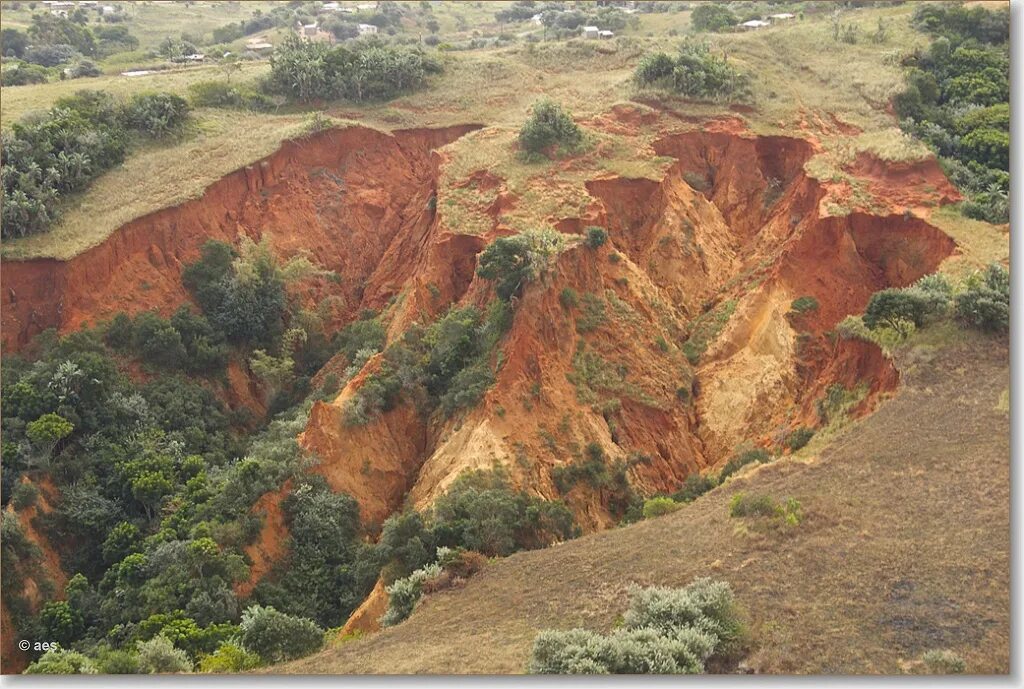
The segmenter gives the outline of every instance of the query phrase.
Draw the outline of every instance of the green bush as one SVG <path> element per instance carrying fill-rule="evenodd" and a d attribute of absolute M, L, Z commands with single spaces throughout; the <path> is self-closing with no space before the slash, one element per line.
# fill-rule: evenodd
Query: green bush
<path fill-rule="evenodd" d="M 503 556 L 518 551 L 545 547 L 554 542 L 571 538 L 574 534 L 572 514 L 562 502 L 548 501 L 512 489 L 505 474 L 501 472 L 474 471 L 462 474 L 452 483 L 447 492 L 436 500 L 430 514 L 430 520 L 437 545 L 472 550 L 490 556 Z"/>
<path fill-rule="evenodd" d="M 20 63 L 15 66 L 0 71 L 0 86 L 4 87 L 46 83 L 48 81 L 49 71 L 45 66 L 26 63 Z"/>
<path fill-rule="evenodd" d="M 757 517 L 766 518 L 786 526 L 794 526 L 800 523 L 803 517 L 801 504 L 795 498 L 788 498 L 783 505 L 768 495 L 749 495 L 742 493 L 735 493 L 730 501 L 729 512 L 730 516 L 736 518 Z"/>
<path fill-rule="evenodd" d="M 714 3 L 700 3 L 693 9 L 690 19 L 692 27 L 698 31 L 719 31 L 723 29 L 732 27 L 739 23 L 739 19 L 727 6 Z"/>
<path fill-rule="evenodd" d="M 691 98 L 718 100 L 733 99 L 744 100 L 750 97 L 749 78 L 731 67 L 725 59 L 712 53 L 706 44 L 693 41 L 684 41 L 675 57 L 662 53 L 653 54 L 642 59 L 633 76 L 635 83 L 642 87 L 652 87 L 666 89 Z"/>
<path fill-rule="evenodd" d="M 787 434 L 784 443 L 790 450 L 795 452 L 807 445 L 815 433 L 814 429 L 806 427 L 800 427 Z"/>
<path fill-rule="evenodd" d="M 215 652 L 202 658 L 199 665 L 199 671 L 205 673 L 239 673 L 257 668 L 262 664 L 262 660 L 257 654 L 247 651 L 236 644 L 231 642 L 225 642 L 220 645 Z"/>
<path fill-rule="evenodd" d="M 716 479 L 711 476 L 705 476 L 698 473 L 693 473 L 688 476 L 683 485 L 683 488 L 671 495 L 671 498 L 677 502 L 685 503 L 690 502 L 712 489 L 717 485 Z"/>
<path fill-rule="evenodd" d="M 657 517 L 677 511 L 682 505 L 669 497 L 655 497 L 645 500 L 642 511 L 644 519 L 648 519 Z"/>
<path fill-rule="evenodd" d="M 920 291 L 895 288 L 888 288 L 873 294 L 866 308 L 862 321 L 869 329 L 874 330 L 884 326 L 890 328 L 902 337 L 908 335 L 912 327 L 921 327 L 926 321 L 929 302 Z"/>
<path fill-rule="evenodd" d="M 596 249 L 605 244 L 608 238 L 608 232 L 602 227 L 593 226 L 586 229 L 586 245 L 592 249 Z"/>
<path fill-rule="evenodd" d="M 553 157 L 560 151 L 572 153 L 578 151 L 583 144 L 584 138 L 582 131 L 569 114 L 560 105 L 549 99 L 543 99 L 533 105 L 529 117 L 521 129 L 518 138 L 519 148 L 528 155 Z"/>
<path fill-rule="evenodd" d="M 531 673 L 554 674 L 695 674 L 704 672 L 708 660 L 733 654 L 742 643 L 743 631 L 729 585 L 701 578 L 683 589 L 654 587 L 635 591 L 621 628 L 604 635 L 582 629 L 540 632 L 535 640 L 528 669 Z"/>
<path fill-rule="evenodd" d="M 141 641 L 137 643 L 137 655 L 139 672 L 143 674 L 158 674 L 190 672 L 193 668 L 192 663 L 185 651 L 174 647 L 173 643 L 164 636 L 158 635 L 147 641 Z"/>
<path fill-rule="evenodd" d="M 292 33 L 281 42 L 271 59 L 270 89 L 304 102 L 342 98 L 357 101 L 387 100 L 424 86 L 428 75 L 441 71 L 441 64 L 417 48 L 363 41 L 351 45 L 330 47 L 322 43 L 304 41 Z"/>
<path fill-rule="evenodd" d="M 110 94 L 97 91 L 78 91 L 72 96 L 60 98 L 48 112 L 14 123 L 4 137 L 0 174 L 3 184 L 2 213 L 0 220 L 0 237 L 7 239 L 48 231 L 58 216 L 59 201 L 66 195 L 83 189 L 96 177 L 125 159 L 132 130 L 148 135 L 163 135 L 163 125 L 178 127 L 187 119 L 188 109 L 183 99 L 169 94 L 150 94 L 138 97 L 126 105 L 120 107 Z"/>
<path fill-rule="evenodd" d="M 406 577 L 396 581 L 386 589 L 389 597 L 387 610 L 380 620 L 381 625 L 386 627 L 396 625 L 408 618 L 412 613 L 422 594 L 423 581 L 441 575 L 441 566 L 435 562 L 423 568 L 418 569 Z"/>
<path fill-rule="evenodd" d="M 992 263 L 981 276 L 975 275 L 969 281 L 966 289 L 956 297 L 955 308 L 956 315 L 959 320 L 970 327 L 993 333 L 1008 333 L 1010 324 L 1010 281 L 1008 271 L 1000 265 Z"/>
<path fill-rule="evenodd" d="M 180 130 L 188 119 L 189 107 L 187 101 L 180 96 L 168 93 L 147 93 L 136 95 L 125 105 L 123 118 L 127 126 L 155 137 L 163 137 Z"/>
<path fill-rule="evenodd" d="M 251 606 L 243 612 L 240 627 L 240 640 L 246 650 L 256 654 L 265 661 L 275 663 L 302 657 L 318 651 L 323 646 L 323 630 L 311 620 L 292 616 L 279 612 L 272 607 Z"/>
<path fill-rule="evenodd" d="M 817 299 L 811 296 L 803 296 L 794 300 L 791 304 L 791 311 L 796 313 L 801 314 L 817 310 L 819 307 L 819 303 Z"/>
<path fill-rule="evenodd" d="M 39 659 L 32 663 L 25 669 L 24 674 L 56 674 L 60 675 L 83 674 L 98 674 L 99 670 L 91 659 L 79 652 L 58 648 L 58 649 L 45 652 Z"/>
<path fill-rule="evenodd" d="M 577 307 L 579 303 L 578 293 L 574 289 L 567 287 L 560 292 L 559 299 L 560 303 L 564 309 L 569 310 Z"/>

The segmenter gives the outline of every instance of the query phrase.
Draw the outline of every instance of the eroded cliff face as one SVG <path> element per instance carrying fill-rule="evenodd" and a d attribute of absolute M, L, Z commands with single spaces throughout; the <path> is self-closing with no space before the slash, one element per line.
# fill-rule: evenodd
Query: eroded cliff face
<path fill-rule="evenodd" d="M 379 308 L 399 290 L 415 260 L 434 212 L 430 200 L 433 195 L 437 161 L 433 150 L 478 127 L 468 125 L 435 130 L 402 130 L 390 134 L 362 127 L 329 130 L 287 143 L 274 154 L 211 185 L 200 198 L 144 216 L 119 229 L 101 244 L 65 262 L 49 259 L 3 262 L 2 333 L 4 351 L 16 351 L 46 327 L 65 332 L 109 318 L 119 312 L 134 313 L 154 309 L 166 314 L 189 298 L 180 280 L 182 268 L 196 259 L 203 242 L 212 239 L 235 243 L 243 234 L 256 240 L 269 235 L 277 252 L 283 256 L 305 253 L 324 268 L 339 273 L 341 281 L 307 281 L 304 298 L 312 305 L 330 299 L 336 324 L 345 322 L 362 308 Z"/>
<path fill-rule="evenodd" d="M 629 481 L 642 492 L 673 491 L 691 473 L 719 466 L 743 443 L 774 443 L 788 427 L 816 424 L 815 405 L 833 383 L 868 390 L 854 412 L 865 412 L 898 383 L 897 372 L 876 347 L 827 335 L 845 315 L 862 312 L 871 294 L 885 286 L 903 286 L 930 272 L 956 248 L 950 237 L 911 214 L 829 216 L 824 208 L 827 190 L 803 171 L 816 146 L 801 138 L 752 136 L 733 127 L 709 126 L 702 130 L 667 135 L 653 142 L 654 152 L 677 160 L 660 180 L 599 176 L 585 185 L 591 199 L 580 216 L 551 220 L 565 234 L 580 234 L 590 224 L 608 228 L 609 242 L 596 250 L 572 241 L 542 278 L 528 284 L 514 305 L 513 323 L 493 356 L 496 381 L 478 405 L 451 418 L 425 417 L 408 401 L 359 427 L 345 424 L 345 405 L 381 363 L 375 356 L 332 401 L 315 403 L 300 443 L 320 460 L 312 470 L 359 502 L 364 520 L 375 526 L 408 503 L 424 509 L 464 470 L 503 465 L 515 485 L 548 498 L 565 497 L 586 531 L 614 522 L 614 490 L 578 483 L 563 496 L 552 479 L 556 468 L 581 459 L 587 443 L 599 443 L 611 461 L 627 461 Z M 477 256 L 494 238 L 511 232 L 499 222 L 503 210 L 521 203 L 492 171 L 475 174 L 472 182 L 497 192 L 492 206 L 481 210 L 494 221 L 483 235 L 469 235 L 450 225 L 435 197 L 446 154 L 433 151 L 475 127 L 383 133 L 358 127 L 324 133 L 284 146 L 278 153 L 213 185 L 203 198 L 132 222 L 103 244 L 69 261 L 4 262 L 4 347 L 18 348 L 45 326 L 66 331 L 113 315 L 155 308 L 167 313 L 186 299 L 179 274 L 206 239 L 272 236 L 275 249 L 286 257 L 302 251 L 342 279 L 304 282 L 304 300 L 332 303 L 330 329 L 341 328 L 365 308 L 387 308 L 389 342 L 396 340 L 413 322 L 428 323 L 455 304 L 484 307 L 492 297 L 492 284 L 475 275 Z M 267 514 L 263 531 L 248 553 L 255 566 L 245 594 L 281 553 L 286 533 L 279 511 L 280 494 L 272 494 L 257 508 Z M 680 348 L 699 321 L 725 308 L 721 325 L 693 364 Z M 793 299 L 814 296 L 819 308 L 798 317 L 790 312 Z M 941 173 L 925 164 L 906 172 L 937 183 Z M 348 366 L 341 357 L 327 364 L 333 372 Z"/>
<path fill-rule="evenodd" d="M 596 252 L 579 244 L 565 251 L 545 278 L 528 286 L 518 303 L 512 328 L 503 341 L 496 382 L 476 408 L 450 421 L 434 419 L 424 427 L 403 416 L 402 406 L 357 431 L 344 428 L 340 412 L 358 379 L 324 412 L 312 418 L 304 440 L 329 465 L 349 477 L 364 453 L 344 443 L 385 448 L 383 465 L 406 474 L 356 481 L 375 517 L 385 504 L 396 510 L 406 495 L 396 488 L 404 482 L 410 502 L 425 508 L 464 470 L 505 465 L 516 484 L 549 498 L 561 497 L 552 480 L 552 469 L 578 459 L 585 444 L 597 441 L 611 458 L 643 458 L 630 464 L 629 480 L 642 491 L 673 490 L 690 473 L 721 464 L 743 443 L 776 442 L 788 428 L 816 424 L 815 405 L 830 385 L 865 386 L 867 394 L 853 412 L 867 411 L 899 381 L 893 365 L 871 344 L 833 339 L 827 333 L 847 315 L 861 312 L 873 292 L 888 286 L 903 286 L 934 270 L 956 248 L 951 239 L 925 221 L 907 214 L 827 216 L 822 208 L 826 190 L 804 173 L 804 165 L 815 152 L 814 144 L 799 138 L 749 136 L 730 131 L 698 131 L 664 137 L 654 144 L 655 152 L 678 160 L 661 181 L 605 176 L 586 184 L 593 199 L 584 217 L 562 219 L 556 226 L 570 235 L 593 223 L 609 229 L 609 244 Z M 443 214 L 420 268 L 433 274 L 463 275 L 428 312 L 438 314 L 451 303 L 486 303 L 488 285 L 469 271 L 468 250 L 429 254 L 445 239 Z M 728 301 L 735 305 L 731 316 L 693 367 L 675 346 L 696 317 Z M 578 484 L 565 496 L 585 529 L 602 528 L 612 522 L 607 491 Z M 579 322 L 587 317 L 582 307 L 566 308 L 559 298 L 566 288 L 601 301 L 604 321 L 583 331 Z M 415 430 L 418 456 L 392 442 L 396 423 Z M 790 310 L 793 299 L 814 296 L 820 308 L 798 319 Z M 390 331 L 395 335 L 408 323 L 404 320 Z M 503 231 L 496 226 L 487 241 Z"/>

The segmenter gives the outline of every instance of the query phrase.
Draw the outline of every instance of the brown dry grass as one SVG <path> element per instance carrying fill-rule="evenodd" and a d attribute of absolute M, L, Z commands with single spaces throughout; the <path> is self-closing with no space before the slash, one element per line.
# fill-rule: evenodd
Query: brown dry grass
<path fill-rule="evenodd" d="M 273 669 L 285 673 L 503 673 L 524 671 L 534 635 L 541 629 L 582 626 L 607 631 L 625 608 L 630 584 L 682 586 L 700 575 L 728 580 L 746 613 L 754 644 L 747 662 L 758 671 L 780 673 L 900 673 L 929 649 L 951 649 L 964 657 L 970 673 L 1007 673 L 1009 668 L 1009 418 L 1002 402 L 1008 383 L 1008 344 L 969 335 L 964 342 L 944 349 L 916 348 L 902 353 L 906 387 L 872 416 L 847 428 L 815 461 L 779 461 L 735 479 L 671 515 L 497 561 L 461 589 L 429 596 L 405 623 L 364 639 Z M 728 517 L 728 499 L 737 491 L 797 497 L 806 517 L 800 525 L 781 532 L 757 534 Z"/>
<path fill-rule="evenodd" d="M 453 230 L 475 233 L 487 228 L 491 220 L 480 214 L 489 198 L 448 188 L 477 169 L 492 169 L 520 201 L 505 220 L 510 227 L 521 229 L 577 214 L 584 199 L 582 180 L 604 172 L 634 177 L 658 177 L 663 164 L 646 149 L 650 131 L 629 138 L 613 132 L 596 132 L 597 146 L 576 165 L 525 165 L 515 157 L 511 144 L 531 104 L 543 95 L 560 101 L 582 121 L 606 112 L 615 104 L 650 95 L 636 93 L 629 78 L 639 56 L 652 49 L 672 50 L 680 39 L 667 34 L 688 28 L 686 13 L 641 16 L 641 28 L 608 42 L 574 40 L 533 44 L 520 41 L 510 47 L 448 53 L 446 71 L 426 90 L 383 104 L 339 104 L 326 108 L 330 115 L 384 129 L 443 126 L 475 122 L 490 128 L 451 146 L 449 177 L 443 180 L 439 200 Z M 902 72 L 895 57 L 927 41 L 910 27 L 911 5 L 843 12 L 843 21 L 857 23 L 864 36 L 885 20 L 889 37 L 880 45 L 863 39 L 854 46 L 832 40 L 830 12 L 808 13 L 806 20 L 755 32 L 705 36 L 714 48 L 753 76 L 756 109 L 741 114 L 753 132 L 815 137 L 824 151 L 809 164 L 814 177 L 850 180 L 855 202 L 871 208 L 871 196 L 841 169 L 863 149 L 889 161 L 919 158 L 925 149 L 905 139 L 885 106 L 902 84 Z M 124 222 L 195 195 L 208 181 L 268 154 L 274 145 L 289 136 L 297 120 L 291 116 L 200 111 L 201 127 L 213 129 L 217 135 L 149 150 L 109 174 L 72 201 L 55 233 L 5 243 L 5 258 L 68 257 L 101 241 Z M 147 87 L 184 91 L 193 80 L 217 78 L 219 69 L 212 67 L 143 77 L 144 82 L 112 77 L 4 89 L 3 120 L 47 105 L 63 94 L 88 85 L 125 93 Z M 492 23 L 494 7 L 463 3 L 438 6 L 437 15 L 444 26 L 480 24 L 482 34 L 510 29 Z M 668 101 L 672 115 L 691 120 L 658 123 L 659 129 L 688 127 L 701 118 L 739 114 L 724 105 L 672 100 Z M 971 223 L 949 218 L 950 234 L 970 237 Z M 249 66 L 244 79 L 266 71 L 265 63 Z"/>

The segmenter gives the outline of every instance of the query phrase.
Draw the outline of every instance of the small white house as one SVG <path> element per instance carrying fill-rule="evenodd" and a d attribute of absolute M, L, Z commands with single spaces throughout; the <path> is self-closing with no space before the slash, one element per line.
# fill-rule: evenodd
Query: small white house
<path fill-rule="evenodd" d="M 750 20 L 739 25 L 746 30 L 756 30 L 770 26 L 769 22 L 762 20 Z"/>
<path fill-rule="evenodd" d="M 595 26 L 585 26 L 581 28 L 581 33 L 584 38 L 591 39 L 598 39 L 600 34 L 599 28 Z"/>
<path fill-rule="evenodd" d="M 115 14 L 117 11 L 116 7 L 109 5 L 105 5 L 101 7 L 102 15 L 107 16 Z"/>
<path fill-rule="evenodd" d="M 379 30 L 377 26 L 370 24 L 365 24 L 361 23 L 357 25 L 358 32 L 360 36 L 367 35 L 373 35 L 377 34 Z"/>
<path fill-rule="evenodd" d="M 610 30 L 601 30 L 599 33 L 599 39 L 610 39 L 614 37 L 614 33 Z"/>

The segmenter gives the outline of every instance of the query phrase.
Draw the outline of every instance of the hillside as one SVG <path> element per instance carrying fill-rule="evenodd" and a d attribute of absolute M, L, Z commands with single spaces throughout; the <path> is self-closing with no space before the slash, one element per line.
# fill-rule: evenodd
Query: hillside
<path fill-rule="evenodd" d="M 744 667 L 757 672 L 912 672 L 929 649 L 959 654 L 973 672 L 1007 672 L 1008 658 L 1009 14 L 998 4 L 872 2 L 586 3 L 126 3 L 61 10 L 4 3 L 3 210 L 0 300 L 4 670 L 48 673 L 287 672 L 522 672 L 536 631 L 578 625 L 605 631 L 623 611 L 631 582 L 682 586 L 704 574 L 732 585 L 751 631 Z M 781 523 L 729 517 L 736 493 L 762 495 Z M 400 623 L 402 596 L 449 585 Z M 16 638 L 59 641 L 61 650 L 15 649 Z M 722 666 L 693 655 L 690 672 Z"/>
<path fill-rule="evenodd" d="M 1009 383 L 1006 344 L 974 339 L 947 347 L 913 349 L 901 358 L 904 387 L 871 416 L 843 430 L 820 455 L 801 461 L 783 459 L 743 474 L 671 515 L 577 539 L 546 550 L 518 554 L 493 562 L 460 589 L 428 595 L 407 622 L 366 639 L 353 640 L 274 670 L 292 673 L 512 673 L 524 671 L 534 636 L 541 629 L 579 626 L 607 630 L 624 609 L 629 585 L 684 585 L 696 577 L 712 576 L 731 583 L 757 640 L 746 665 L 755 671 L 781 673 L 900 674 L 929 649 L 949 648 L 964 656 L 970 674 L 1008 673 L 1009 489 L 1009 415 L 999 402 Z M 747 534 L 728 513 L 729 496 L 740 491 L 798 498 L 805 510 L 805 521 L 783 534 Z"/>

